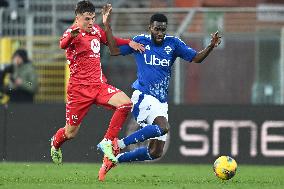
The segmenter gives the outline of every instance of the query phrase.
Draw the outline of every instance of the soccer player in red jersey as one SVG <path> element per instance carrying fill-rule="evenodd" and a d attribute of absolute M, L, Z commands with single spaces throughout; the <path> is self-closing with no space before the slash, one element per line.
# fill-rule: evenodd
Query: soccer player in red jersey
<path fill-rule="evenodd" d="M 60 46 L 62 49 L 66 49 L 66 56 L 69 64 L 70 72 L 70 77 L 67 89 L 66 120 L 66 124 L 65 127 L 59 129 L 51 139 L 51 156 L 54 163 L 58 164 L 62 163 L 62 153 L 60 147 L 66 141 L 74 138 L 78 132 L 83 119 L 89 110 L 92 104 L 99 105 L 109 109 L 113 109 L 114 113 L 110 121 L 110 123 L 103 140 L 98 144 L 98 148 L 103 151 L 105 155 L 113 162 L 118 161 L 112 152 L 112 140 L 119 135 L 118 134 L 132 107 L 132 103 L 130 99 L 125 93 L 118 89 L 107 83 L 107 79 L 102 72 L 100 57 L 100 47 L 101 43 L 106 45 L 108 44 L 105 31 L 94 23 L 95 19 L 95 7 L 90 1 L 81 1 L 77 3 L 75 11 L 75 23 L 65 32 L 60 40 Z M 138 43 L 128 40 L 118 38 L 114 38 L 117 45 L 127 45 L 127 44 L 136 50 L 143 51 L 144 47 Z M 111 4 L 104 7 L 103 14 L 103 23 L 106 28 L 110 28 L 108 14 L 111 10 Z"/>

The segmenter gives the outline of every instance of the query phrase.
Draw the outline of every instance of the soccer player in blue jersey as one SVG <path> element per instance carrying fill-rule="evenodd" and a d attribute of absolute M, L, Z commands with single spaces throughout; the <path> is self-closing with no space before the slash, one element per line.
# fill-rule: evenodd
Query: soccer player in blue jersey
<path fill-rule="evenodd" d="M 217 32 L 211 35 L 211 43 L 204 49 L 198 52 L 185 44 L 182 40 L 174 36 L 166 35 L 167 25 L 167 16 L 158 13 L 151 16 L 149 28 L 150 35 L 141 34 L 133 38 L 134 41 L 144 45 L 145 51 L 143 52 L 135 51 L 127 45 L 118 47 L 114 43 L 111 36 L 108 36 L 108 41 L 112 41 L 110 49 L 112 55 L 125 55 L 134 54 L 137 67 L 137 79 L 132 85 L 134 91 L 131 99 L 134 105 L 132 113 L 138 124 L 143 128 L 120 140 L 114 140 L 113 145 L 113 153 L 117 156 L 118 163 L 138 161 L 153 160 L 161 157 L 169 129 L 168 116 L 168 106 L 167 102 L 168 98 L 168 91 L 171 74 L 171 69 L 177 57 L 179 57 L 189 62 L 200 63 L 207 57 L 212 50 L 220 44 L 221 38 Z M 116 165 L 105 157 L 99 172 L 99 180 L 104 181 L 106 173 Z M 125 148 L 126 146 L 150 139 L 148 147 L 141 147 L 125 153 L 119 153 L 121 149 Z"/>

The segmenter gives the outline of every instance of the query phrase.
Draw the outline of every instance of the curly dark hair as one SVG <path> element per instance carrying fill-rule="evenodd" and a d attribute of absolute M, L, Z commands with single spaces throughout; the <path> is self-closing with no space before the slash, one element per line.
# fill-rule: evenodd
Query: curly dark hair
<path fill-rule="evenodd" d="M 156 13 L 152 15 L 150 19 L 150 24 L 151 24 L 155 21 L 160 22 L 164 22 L 168 23 L 167 17 L 163 14 L 159 13 Z"/>
<path fill-rule="evenodd" d="M 83 0 L 83 1 L 78 2 L 75 9 L 75 15 L 82 14 L 86 12 L 90 13 L 94 13 L 95 11 L 95 7 L 91 2 L 87 0 Z"/>

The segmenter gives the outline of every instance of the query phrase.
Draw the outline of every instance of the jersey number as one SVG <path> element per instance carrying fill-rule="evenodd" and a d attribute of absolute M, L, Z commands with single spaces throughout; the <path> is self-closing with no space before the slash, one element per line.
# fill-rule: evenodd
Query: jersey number
<path fill-rule="evenodd" d="M 145 49 L 150 50 L 150 46 L 148 45 L 146 45 Z"/>
<path fill-rule="evenodd" d="M 117 91 L 119 90 L 115 88 L 114 89 L 110 88 L 109 88 L 108 89 L 108 93 L 113 93 Z"/>

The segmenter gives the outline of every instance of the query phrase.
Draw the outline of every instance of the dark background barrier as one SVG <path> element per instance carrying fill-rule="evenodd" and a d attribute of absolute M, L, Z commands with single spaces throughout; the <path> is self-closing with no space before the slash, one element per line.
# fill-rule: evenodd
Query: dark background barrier
<path fill-rule="evenodd" d="M 171 131 L 171 137 L 170 144 L 165 157 L 162 160 L 162 162 L 198 163 L 203 163 L 214 162 L 217 156 L 224 155 L 229 155 L 234 157 L 239 163 L 258 164 L 284 164 L 284 108 L 280 106 L 171 106 L 169 112 L 169 118 L 172 126 Z M 235 142 L 236 152 L 232 154 L 232 140 L 235 136 Z M 208 141 L 208 150 L 201 151 L 202 145 Z M 197 149 L 200 149 L 193 155 L 185 154 Z M 196 134 L 197 142 L 190 141 L 195 136 L 187 136 Z M 232 134 L 232 129 L 228 128 L 228 125 L 236 130 Z M 196 154 L 203 152 L 203 155 L 196 156 Z M 181 148 L 186 149 L 183 154 Z M 212 136 L 215 129 L 215 137 Z M 216 153 L 217 149 L 219 149 L 219 153 Z M 218 127 L 224 127 L 217 130 Z M 216 143 L 219 139 L 219 144 Z M 206 131 L 206 126 L 208 126 Z"/>
<path fill-rule="evenodd" d="M 166 149 L 166 155 L 158 162 L 165 163 L 212 163 L 218 155 L 229 155 L 234 157 L 239 163 L 258 164 L 284 164 L 284 107 L 278 106 L 174 106 L 170 105 L 169 114 L 169 119 L 171 127 L 170 134 Z M 49 140 L 59 127 L 63 127 L 65 122 L 65 104 L 10 104 L 7 110 L 1 105 L 0 118 L 0 151 L 2 159 L 4 158 L 8 161 L 50 161 L 50 145 Z M 101 161 L 102 155 L 97 153 L 96 145 L 103 137 L 112 113 L 102 108 L 94 107 L 88 114 L 83 122 L 77 138 L 63 145 L 64 162 L 97 162 Z M 130 118 L 120 135 L 121 137 L 135 130 L 136 126 Z M 5 110 L 7 113 L 7 124 L 5 125 Z M 5 127 L 8 128 L 5 135 Z M 232 138 L 234 146 L 232 150 Z"/>
<path fill-rule="evenodd" d="M 52 136 L 59 128 L 64 126 L 65 122 L 65 104 L 38 104 L 34 105 L 30 104 L 20 104 L 22 105 L 11 104 L 8 108 L 7 139 L 7 155 L 6 160 L 11 161 L 50 161 L 50 143 L 49 141 Z M 103 110 L 102 108 L 93 108 L 88 114 L 82 125 L 79 133 L 76 139 L 69 141 L 63 145 L 64 161 L 80 161 L 87 162 L 98 161 L 98 157 L 96 148 L 96 144 L 101 140 L 106 129 L 111 115 L 110 111 Z M 3 126 L 4 112 L 2 106 L 0 118 L 1 122 L 1 132 L 2 133 L 4 125 Z M 1 146 L 3 146 L 3 139 L 1 135 Z"/>

